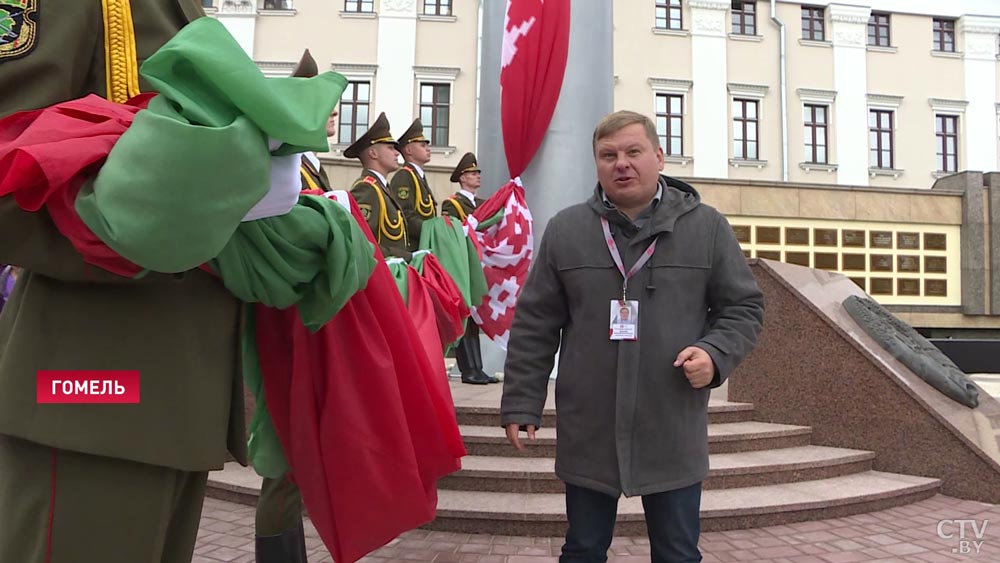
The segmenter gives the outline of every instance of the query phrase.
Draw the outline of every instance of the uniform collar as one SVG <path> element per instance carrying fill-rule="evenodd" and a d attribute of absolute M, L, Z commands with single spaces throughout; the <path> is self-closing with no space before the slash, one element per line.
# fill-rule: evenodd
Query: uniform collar
<path fill-rule="evenodd" d="M 418 165 L 412 162 L 407 162 L 407 165 L 414 169 L 416 171 L 420 178 L 425 178 L 425 174 L 422 168 Z"/>
<path fill-rule="evenodd" d="M 474 205 L 475 205 L 475 195 L 471 192 L 467 190 L 463 189 L 460 189 L 458 193 L 463 195 L 464 196 Z"/>
<path fill-rule="evenodd" d="M 383 186 L 387 186 L 388 185 L 385 177 L 380 173 L 374 170 L 370 169 L 368 171 L 380 180 L 380 181 Z"/>

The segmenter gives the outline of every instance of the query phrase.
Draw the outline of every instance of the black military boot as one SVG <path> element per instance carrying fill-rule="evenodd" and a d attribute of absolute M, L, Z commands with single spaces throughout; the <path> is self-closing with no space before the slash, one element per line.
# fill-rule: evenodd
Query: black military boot
<path fill-rule="evenodd" d="M 484 367 L 481 350 L 481 346 L 478 327 L 476 327 L 475 331 L 471 338 L 467 337 L 471 341 L 469 345 L 473 359 L 472 364 L 481 378 L 485 378 L 488 383 L 497 383 L 501 380 L 484 372 Z"/>
<path fill-rule="evenodd" d="M 265 536 L 256 536 L 255 550 L 256 556 L 256 563 L 307 563 L 307 559 L 304 538 L 304 530 L 301 521 L 296 529 L 289 530 L 277 535 Z"/>

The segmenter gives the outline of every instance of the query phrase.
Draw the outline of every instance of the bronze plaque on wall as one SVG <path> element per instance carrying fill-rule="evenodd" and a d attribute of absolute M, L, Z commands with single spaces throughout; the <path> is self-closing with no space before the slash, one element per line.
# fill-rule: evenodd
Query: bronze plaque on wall
<path fill-rule="evenodd" d="M 751 243 L 751 227 L 743 225 L 738 226 L 732 226 L 736 238 L 739 242 L 744 243 Z"/>
<path fill-rule="evenodd" d="M 780 227 L 766 227 L 758 226 L 756 228 L 757 244 L 780 244 Z"/>
<path fill-rule="evenodd" d="M 924 290 L 925 296 L 932 297 L 947 297 L 947 280 L 934 280 L 928 279 L 923 281 L 925 282 Z"/>
<path fill-rule="evenodd" d="M 870 281 L 871 285 L 871 289 L 870 293 L 873 295 L 893 295 L 893 280 L 889 278 L 871 278 Z"/>
<path fill-rule="evenodd" d="M 866 284 L 866 279 L 862 277 L 852 277 L 848 278 L 853 282 L 860 288 L 865 291 L 867 291 Z"/>
<path fill-rule="evenodd" d="M 865 247 L 865 232 L 862 230 L 848 230 L 844 229 L 842 233 L 843 246 L 848 247 Z"/>
<path fill-rule="evenodd" d="M 897 279 L 897 295 L 904 296 L 920 296 L 920 279 Z"/>
<path fill-rule="evenodd" d="M 839 265 L 838 254 L 834 253 L 814 253 L 813 257 L 814 259 L 814 267 L 818 269 L 831 270 L 839 270 Z"/>
<path fill-rule="evenodd" d="M 897 271 L 902 272 L 920 272 L 920 257 L 911 255 L 899 255 L 897 258 Z"/>
<path fill-rule="evenodd" d="M 809 230 L 805 228 L 795 228 L 785 227 L 785 245 L 802 245 L 809 246 Z"/>
<path fill-rule="evenodd" d="M 843 270 L 863 271 L 866 270 L 865 255 L 859 254 L 843 254 Z"/>
<path fill-rule="evenodd" d="M 785 257 L 786 257 L 785 262 L 787 263 L 805 266 L 810 266 L 809 253 L 807 252 L 787 252 L 786 250 Z"/>
<path fill-rule="evenodd" d="M 780 251 L 775 251 L 757 250 L 757 257 L 760 258 L 773 260 L 780 261 Z"/>
<path fill-rule="evenodd" d="M 946 250 L 946 235 L 942 233 L 924 233 L 924 250 Z"/>
<path fill-rule="evenodd" d="M 924 256 L 924 273 L 947 273 L 946 265 L 947 261 L 945 257 L 933 256 Z"/>
<path fill-rule="evenodd" d="M 878 248 L 889 249 L 893 247 L 893 233 L 890 231 L 870 231 L 870 243 L 872 248 Z"/>
<path fill-rule="evenodd" d="M 893 271 L 893 260 L 891 255 L 876 255 L 874 254 L 870 256 L 870 270 L 880 272 L 889 272 Z"/>
<path fill-rule="evenodd" d="M 909 249 L 920 250 L 920 233 L 904 232 L 899 232 L 897 235 L 897 248 L 902 249 Z"/>
<path fill-rule="evenodd" d="M 837 246 L 837 229 L 817 229 L 813 229 L 814 245 L 817 246 Z"/>

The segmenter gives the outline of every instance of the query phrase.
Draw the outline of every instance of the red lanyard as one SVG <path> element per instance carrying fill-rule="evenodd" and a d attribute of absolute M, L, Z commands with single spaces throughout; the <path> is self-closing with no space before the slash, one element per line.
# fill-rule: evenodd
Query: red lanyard
<path fill-rule="evenodd" d="M 648 262 L 655 250 L 657 240 L 655 237 L 643 253 L 632 267 L 626 273 L 621 256 L 610 230 L 609 224 L 606 218 L 602 217 L 601 221 L 605 239 L 612 257 L 619 271 L 623 277 L 623 293 L 622 302 L 627 299 L 627 290 L 628 280 L 632 277 Z"/>

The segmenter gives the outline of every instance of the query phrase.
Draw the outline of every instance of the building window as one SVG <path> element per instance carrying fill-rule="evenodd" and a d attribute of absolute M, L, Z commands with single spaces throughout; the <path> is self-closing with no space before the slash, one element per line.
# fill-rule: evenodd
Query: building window
<path fill-rule="evenodd" d="M 735 159 L 754 160 L 759 159 L 758 146 L 758 100 L 733 99 L 733 155 Z"/>
<path fill-rule="evenodd" d="M 936 129 L 936 140 L 937 170 L 947 172 L 957 172 L 958 168 L 958 160 L 957 149 L 958 137 L 957 133 L 958 117 L 946 115 L 935 115 Z"/>
<path fill-rule="evenodd" d="M 681 0 L 657 0 L 655 11 L 655 27 L 659 29 L 682 30 L 682 11 Z"/>
<path fill-rule="evenodd" d="M 658 133 L 660 144 L 666 156 L 683 156 L 683 99 L 682 95 L 656 94 L 656 128 Z"/>
<path fill-rule="evenodd" d="M 825 41 L 825 30 L 824 7 L 817 7 L 803 6 L 801 10 L 802 24 L 802 38 L 808 40 L 821 41 Z"/>
<path fill-rule="evenodd" d="M 868 45 L 873 46 L 890 47 L 890 14 L 886 13 L 877 13 L 873 12 L 870 16 L 868 24 Z"/>
<path fill-rule="evenodd" d="M 201 0 L 201 3 L 202 7 L 206 8 L 210 8 L 214 7 L 214 0 Z"/>
<path fill-rule="evenodd" d="M 374 13 L 374 0 L 345 0 L 345 7 L 343 11 L 353 13 Z"/>
<path fill-rule="evenodd" d="M 948 52 L 955 52 L 955 20 L 951 19 L 939 19 L 935 18 L 933 21 L 933 48 L 935 51 Z"/>
<path fill-rule="evenodd" d="M 452 0 L 425 0 L 424 2 L 423 15 L 452 16 Z"/>
<path fill-rule="evenodd" d="M 354 142 L 368 130 L 371 83 L 366 81 L 362 82 L 350 82 L 342 95 L 339 113 L 339 125 L 338 142 L 342 144 L 349 144 Z"/>
<path fill-rule="evenodd" d="M 894 112 L 887 110 L 870 110 L 869 114 L 870 142 L 870 166 L 874 168 L 894 169 L 893 145 L 893 122 Z"/>
<path fill-rule="evenodd" d="M 732 33 L 743 35 L 756 35 L 756 1 L 732 0 Z"/>
<path fill-rule="evenodd" d="M 263 9 L 266 10 L 293 10 L 293 0 L 264 0 Z"/>
<path fill-rule="evenodd" d="M 804 105 L 805 161 L 814 164 L 828 164 L 828 116 L 829 110 L 828 106 L 807 104 Z"/>
<path fill-rule="evenodd" d="M 430 138 L 432 146 L 448 146 L 449 142 L 450 106 L 450 84 L 420 83 L 420 118 L 423 126 L 431 132 Z"/>

